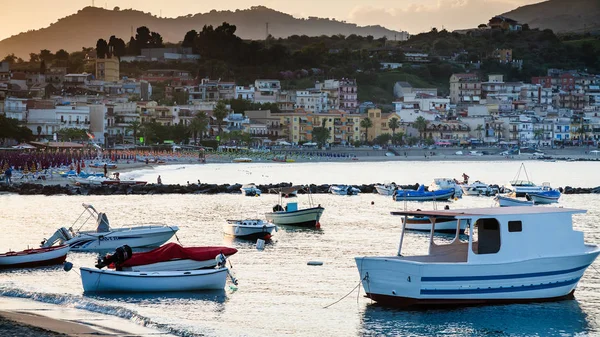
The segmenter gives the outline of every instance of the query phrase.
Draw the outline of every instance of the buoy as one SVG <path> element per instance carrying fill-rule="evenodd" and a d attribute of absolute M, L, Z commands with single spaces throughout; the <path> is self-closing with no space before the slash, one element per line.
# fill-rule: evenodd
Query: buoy
<path fill-rule="evenodd" d="M 374 205 L 374 201 L 371 201 L 371 205 Z"/>
<path fill-rule="evenodd" d="M 256 244 L 256 248 L 259 250 L 263 250 L 265 246 L 265 240 L 261 239 L 258 239 Z"/>
<path fill-rule="evenodd" d="M 318 229 L 321 227 L 320 222 L 316 222 L 315 228 L 316 227 Z"/>
<path fill-rule="evenodd" d="M 312 266 L 319 266 L 323 265 L 323 262 L 321 261 L 310 261 L 306 264 Z"/>
<path fill-rule="evenodd" d="M 267 234 L 264 236 L 264 240 L 270 240 L 271 239 L 271 235 L 269 234 Z"/>
<path fill-rule="evenodd" d="M 65 262 L 63 266 L 63 270 L 67 272 L 71 270 L 73 266 L 74 265 L 70 262 Z"/>

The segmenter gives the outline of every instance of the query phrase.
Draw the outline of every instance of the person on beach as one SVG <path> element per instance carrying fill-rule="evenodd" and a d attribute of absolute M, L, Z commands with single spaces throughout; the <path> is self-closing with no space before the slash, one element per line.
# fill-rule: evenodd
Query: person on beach
<path fill-rule="evenodd" d="M 465 173 L 463 173 L 462 176 L 463 178 L 463 182 L 464 184 L 468 184 L 469 176 Z"/>
<path fill-rule="evenodd" d="M 7 186 L 12 184 L 12 170 L 10 167 L 4 173 Z"/>
<path fill-rule="evenodd" d="M 105 163 L 103 168 L 104 170 L 104 176 L 107 177 L 108 177 L 108 168 L 106 163 Z"/>
<path fill-rule="evenodd" d="M 157 179 L 157 183 L 158 185 L 162 185 L 162 180 L 160 174 Z"/>

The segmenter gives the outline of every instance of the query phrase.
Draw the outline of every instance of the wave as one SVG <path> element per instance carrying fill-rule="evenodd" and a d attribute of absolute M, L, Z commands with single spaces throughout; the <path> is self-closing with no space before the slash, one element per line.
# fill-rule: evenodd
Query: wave
<path fill-rule="evenodd" d="M 149 318 L 142 315 L 133 310 L 117 306 L 97 303 L 84 297 L 63 294 L 43 293 L 26 291 L 21 289 L 4 287 L 0 286 L 0 296 L 8 297 L 29 299 L 40 302 L 57 305 L 71 307 L 78 309 L 117 317 L 131 321 L 139 325 L 166 333 L 182 337 L 195 337 L 206 336 L 206 334 L 195 333 L 189 330 L 180 328 L 167 324 L 158 323 Z"/>

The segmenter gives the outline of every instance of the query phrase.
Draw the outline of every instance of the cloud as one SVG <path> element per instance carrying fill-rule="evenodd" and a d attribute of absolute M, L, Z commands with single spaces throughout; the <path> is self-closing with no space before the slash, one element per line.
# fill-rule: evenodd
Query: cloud
<path fill-rule="evenodd" d="M 473 28 L 482 23 L 487 23 L 491 17 L 514 9 L 519 6 L 535 3 L 540 0 L 438 0 L 437 3 L 429 5 L 420 3 L 413 3 L 403 7 L 389 8 L 384 9 L 371 6 L 357 6 L 349 13 L 349 21 L 362 25 L 373 25 L 378 24 L 392 29 L 403 30 L 413 33 L 428 31 L 433 27 L 440 29 L 444 28 L 449 30 L 469 28 Z"/>

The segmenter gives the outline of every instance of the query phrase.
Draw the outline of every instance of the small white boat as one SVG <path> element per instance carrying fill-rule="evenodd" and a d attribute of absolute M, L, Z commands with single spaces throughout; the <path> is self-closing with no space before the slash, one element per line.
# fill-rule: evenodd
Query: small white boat
<path fill-rule="evenodd" d="M 522 163 L 514 179 L 507 184 L 505 188 L 511 191 L 518 197 L 525 197 L 526 194 L 542 192 L 543 191 L 550 188 L 550 183 L 545 183 L 541 186 L 537 185 L 530 180 L 527 172 L 525 168 L 524 163 Z M 524 180 L 519 178 L 522 170 L 527 178 Z"/>
<path fill-rule="evenodd" d="M 401 306 L 419 306 L 462 305 L 548 301 L 571 298 L 586 269 L 591 265 L 600 253 L 599 246 L 585 243 L 583 232 L 573 230 L 572 215 L 587 212 L 583 210 L 563 208 L 545 208 L 521 207 L 397 212 L 398 215 L 430 218 L 433 232 L 438 218 L 451 218 L 461 223 L 465 222 L 469 232 L 468 241 L 461 240 L 458 225 L 452 243 L 435 242 L 435 237 L 431 231 L 428 241 L 428 253 L 424 255 L 410 255 L 403 252 L 404 227 L 401 234 L 399 249 L 395 256 L 355 257 L 362 285 L 368 297 L 384 305 Z"/>
<path fill-rule="evenodd" d="M 507 196 L 497 195 L 494 199 L 498 204 L 500 207 L 504 207 L 525 206 L 531 206 L 535 205 L 533 201 L 524 200 L 520 200 L 514 197 Z"/>
<path fill-rule="evenodd" d="M 428 190 L 434 192 L 434 191 L 452 189 L 454 190 L 454 198 L 461 198 L 463 194 L 463 190 L 462 190 L 460 185 L 453 179 L 447 178 L 437 178 L 429 185 Z"/>
<path fill-rule="evenodd" d="M 479 181 L 476 181 L 471 184 L 467 185 L 460 185 L 464 195 L 471 196 L 493 196 L 499 193 L 498 188 L 492 187 L 483 183 Z"/>
<path fill-rule="evenodd" d="M 80 267 L 80 273 L 84 292 L 151 292 L 192 291 L 218 289 L 224 289 L 228 273 L 228 268 L 191 270 L 187 271 L 164 271 L 142 272 L 127 271 L 105 270 L 84 267 Z"/>
<path fill-rule="evenodd" d="M 283 202 L 284 197 L 292 190 L 296 191 L 305 187 L 303 186 L 291 186 L 293 187 L 282 188 L 278 189 L 279 195 L 279 203 L 273 207 L 273 212 L 264 213 L 267 220 L 277 225 L 285 225 L 307 227 L 313 227 L 320 228 L 320 223 L 319 221 L 325 209 L 320 204 L 315 206 L 310 188 L 306 188 L 309 205 L 309 208 L 299 209 L 298 202 L 288 202 L 285 207 L 281 206 Z"/>
<path fill-rule="evenodd" d="M 357 188 L 350 185 L 334 185 L 330 187 L 330 191 L 332 194 L 339 195 L 356 195 L 360 193 L 360 189 Z"/>
<path fill-rule="evenodd" d="M 223 227 L 223 232 L 227 235 L 233 236 L 238 238 L 253 239 L 270 239 L 274 231 L 278 230 L 276 225 L 272 223 L 259 219 L 248 219 L 246 220 L 227 220 L 227 223 Z"/>
<path fill-rule="evenodd" d="M 527 200 L 533 201 L 536 204 L 547 204 L 558 203 L 559 198 L 561 197 L 561 192 L 557 190 L 556 190 L 548 189 L 550 190 L 545 190 L 541 192 L 533 193 L 528 193 L 526 196 Z"/>
<path fill-rule="evenodd" d="M 377 190 L 378 194 L 386 196 L 392 196 L 394 193 L 398 188 L 396 184 L 394 183 L 389 183 L 391 184 L 377 185 L 375 186 L 376 190 Z"/>
<path fill-rule="evenodd" d="M 61 245 L 59 246 L 45 248 L 29 249 L 23 251 L 11 252 L 0 254 L 0 269 L 11 268 L 27 268 L 62 264 L 65 260 L 69 249 L 69 245 Z"/>
<path fill-rule="evenodd" d="M 111 228 L 107 217 L 105 213 L 98 213 L 93 206 L 83 203 L 84 211 L 75 222 L 72 226 L 81 218 L 86 211 L 89 213 L 88 218 L 80 225 L 79 229 L 75 230 L 71 227 L 67 229 L 63 227 L 59 229 L 48 239 L 43 241 L 42 247 L 50 247 L 56 244 L 65 244 L 70 246 L 72 251 L 84 251 L 113 250 L 123 245 L 127 245 L 133 248 L 148 247 L 158 247 L 170 239 L 180 229 L 176 226 L 160 225 L 152 225 L 132 227 Z M 96 218 L 96 230 L 90 231 L 80 231 L 90 218 Z"/>
<path fill-rule="evenodd" d="M 245 157 L 242 157 L 238 158 L 234 158 L 233 161 L 235 163 L 248 163 L 254 161 L 250 158 Z"/>
<path fill-rule="evenodd" d="M 245 196 L 260 196 L 262 192 L 255 184 L 251 183 L 252 184 L 244 184 L 240 189 Z"/>

